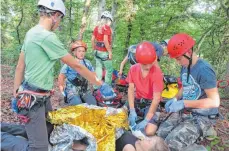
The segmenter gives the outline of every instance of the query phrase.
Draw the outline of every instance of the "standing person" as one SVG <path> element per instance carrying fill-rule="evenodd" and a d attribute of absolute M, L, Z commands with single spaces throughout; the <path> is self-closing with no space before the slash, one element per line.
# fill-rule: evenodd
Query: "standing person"
<path fill-rule="evenodd" d="M 123 73 L 123 69 L 126 63 L 129 61 L 131 65 L 133 65 L 137 63 L 136 61 L 135 52 L 136 54 L 136 49 L 137 45 L 132 45 L 128 48 L 128 52 L 127 54 L 123 60 L 120 65 L 119 73 L 118 73 L 120 77 Z M 164 56 L 168 54 L 167 47 L 168 40 L 164 40 L 159 44 L 155 42 L 151 42 L 151 43 L 154 47 L 156 51 L 157 55 L 157 58 L 159 62 L 162 55 L 163 56 Z"/>
<path fill-rule="evenodd" d="M 129 123 L 133 130 L 139 130 L 143 131 L 147 135 L 154 135 L 157 129 L 157 125 L 159 117 L 159 113 L 157 109 L 160 101 L 161 95 L 163 88 L 163 77 L 162 72 L 160 68 L 157 64 L 157 57 L 155 49 L 153 45 L 149 42 L 143 42 L 137 45 L 136 52 L 136 59 L 138 63 L 132 66 L 131 67 L 128 74 L 127 81 L 129 83 L 128 94 L 128 100 L 130 113 L 128 119 Z M 144 112 L 144 120 L 137 124 L 136 125 L 137 115 L 136 110 L 140 111 L 140 106 L 145 105 Z"/>
<path fill-rule="evenodd" d="M 179 92 L 177 97 L 167 102 L 165 106 L 166 111 L 172 113 L 170 117 L 165 121 L 161 124 L 157 132 L 158 136 L 162 137 L 168 145 L 172 151 L 177 151 L 189 145 L 191 145 L 202 137 L 207 136 L 207 132 L 215 121 L 219 115 L 218 108 L 220 104 L 220 100 L 218 90 L 216 86 L 216 76 L 214 71 L 210 65 L 204 60 L 199 58 L 193 50 L 195 43 L 193 38 L 187 34 L 183 33 L 180 33 L 173 36 L 168 43 L 168 52 L 171 58 L 173 58 L 182 66 L 180 74 L 181 79 L 182 83 L 182 87 Z"/>
<path fill-rule="evenodd" d="M 54 80 L 53 67 L 57 60 L 59 59 L 69 66 L 75 70 L 85 78 L 94 84 L 100 86 L 101 93 L 106 93 L 106 95 L 112 94 L 112 89 L 107 85 L 100 80 L 97 79 L 96 76 L 83 65 L 76 61 L 67 51 L 64 46 L 53 32 L 56 28 L 57 29 L 61 20 L 65 14 L 65 8 L 64 4 L 62 0 L 39 0 L 38 4 L 38 8 L 40 17 L 39 23 L 28 31 L 25 38 L 19 58 L 19 60 L 16 69 L 14 83 L 14 95 L 17 99 L 13 102 L 19 110 L 18 116 L 25 122 L 25 127 L 29 142 L 29 150 L 34 151 L 48 151 L 48 137 L 46 123 L 46 113 L 52 109 L 50 101 L 50 92 L 53 87 Z"/>
<path fill-rule="evenodd" d="M 108 11 L 104 11 L 101 16 L 101 19 L 98 25 L 94 29 L 91 40 L 92 46 L 92 47 L 95 51 L 96 69 L 96 74 L 97 76 L 101 81 L 102 77 L 103 68 L 105 68 L 106 72 L 105 78 L 105 82 L 110 85 L 111 85 L 112 79 L 112 74 L 113 70 L 112 63 L 112 45 L 111 47 L 112 41 L 112 31 L 111 27 L 110 27 L 113 20 L 113 18 L 110 12 Z"/>
<path fill-rule="evenodd" d="M 59 84 L 59 88 L 61 92 L 66 98 L 65 102 L 69 104 L 70 105 L 77 105 L 83 103 L 83 101 L 88 104 L 97 105 L 96 100 L 94 96 L 93 96 L 89 86 L 89 81 L 87 80 L 69 66 L 65 64 L 62 68 L 59 75 L 58 80 Z M 71 51 L 75 57 L 75 61 L 85 66 L 92 72 L 94 72 L 94 69 L 89 60 L 85 59 L 85 54 L 87 50 L 87 46 L 85 42 L 84 42 L 80 40 L 73 42 L 71 45 Z M 65 77 L 66 79 L 66 85 L 65 82 Z"/>

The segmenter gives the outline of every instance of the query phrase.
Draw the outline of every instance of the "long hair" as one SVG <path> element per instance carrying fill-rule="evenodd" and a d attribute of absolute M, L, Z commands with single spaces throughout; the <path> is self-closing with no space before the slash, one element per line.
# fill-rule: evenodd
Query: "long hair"
<path fill-rule="evenodd" d="M 106 25 L 110 26 L 112 22 L 109 18 L 106 18 L 105 17 L 101 18 L 101 19 L 98 23 L 98 31 L 101 35 L 102 33 L 102 28 L 105 28 L 104 26 Z M 105 29 L 105 30 L 106 30 L 107 29 Z"/>

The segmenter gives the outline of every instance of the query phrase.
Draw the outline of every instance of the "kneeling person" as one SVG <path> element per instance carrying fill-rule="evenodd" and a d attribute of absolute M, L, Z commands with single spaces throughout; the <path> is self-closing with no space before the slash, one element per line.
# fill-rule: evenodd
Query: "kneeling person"
<path fill-rule="evenodd" d="M 70 105 L 77 105 L 83 103 L 82 100 L 86 103 L 94 105 L 96 105 L 96 101 L 90 90 L 89 83 L 89 81 L 82 77 L 79 73 L 74 70 L 69 66 L 65 64 L 62 68 L 60 72 L 58 80 L 59 82 L 59 88 L 62 93 L 66 98 L 65 99 L 65 103 L 67 103 Z M 87 50 L 87 46 L 85 42 L 78 40 L 80 41 L 75 41 L 71 46 L 71 50 L 73 54 L 76 58 L 75 57 L 75 61 L 87 67 L 90 71 L 94 72 L 94 69 L 90 62 L 90 61 L 85 59 L 85 54 Z M 67 79 L 66 82 L 66 88 L 65 85 L 65 78 Z"/>
<path fill-rule="evenodd" d="M 136 51 L 136 59 L 138 63 L 132 66 L 129 71 L 127 79 L 129 83 L 128 94 L 128 101 L 130 110 L 129 119 L 129 123 L 133 130 L 143 130 L 146 135 L 154 135 L 157 129 L 157 124 L 160 113 L 157 110 L 163 88 L 163 77 L 162 72 L 160 68 L 157 63 L 157 57 L 155 49 L 153 45 L 149 42 L 142 42 L 137 46 Z M 136 111 L 139 111 L 140 106 L 144 105 L 145 103 L 145 108 L 143 108 L 144 112 L 144 120 L 137 124 L 136 125 L 137 115 Z"/>

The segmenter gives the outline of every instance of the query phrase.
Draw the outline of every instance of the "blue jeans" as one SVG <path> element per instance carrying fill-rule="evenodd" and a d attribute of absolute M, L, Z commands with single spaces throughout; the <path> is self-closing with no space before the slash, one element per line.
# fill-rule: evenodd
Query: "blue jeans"
<path fill-rule="evenodd" d="M 69 95 L 67 95 L 67 99 L 68 105 L 78 105 L 84 103 L 84 102 L 90 105 L 97 105 L 97 103 L 95 98 L 91 93 L 88 93 L 84 94 L 81 98 L 80 95 L 73 94 Z"/>
<path fill-rule="evenodd" d="M 1 123 L 1 150 L 4 151 L 44 151 L 47 149 L 45 148 L 35 148 L 29 147 L 28 137 L 26 132 L 25 127 L 24 125 L 20 125 L 5 123 Z M 51 133 L 53 129 L 53 125 L 49 123 L 47 123 L 47 127 L 48 131 L 47 133 L 49 134 Z M 20 136 L 22 137 L 17 137 Z"/>

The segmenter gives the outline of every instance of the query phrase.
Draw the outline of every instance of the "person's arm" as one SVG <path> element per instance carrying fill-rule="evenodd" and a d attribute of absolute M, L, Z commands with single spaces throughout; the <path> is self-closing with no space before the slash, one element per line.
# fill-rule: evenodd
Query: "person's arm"
<path fill-rule="evenodd" d="M 109 54 L 109 59 L 112 59 L 112 51 L 111 46 L 108 41 L 108 35 L 104 35 L 104 43 L 107 50 Z"/>
<path fill-rule="evenodd" d="M 161 92 L 155 92 L 153 95 L 154 98 L 153 99 L 148 112 L 146 116 L 146 119 L 149 120 L 152 118 L 156 111 L 160 102 L 161 94 Z"/>
<path fill-rule="evenodd" d="M 125 57 L 121 63 L 120 66 L 119 75 L 121 76 L 123 72 L 123 69 L 128 60 L 128 57 L 126 55 Z"/>
<path fill-rule="evenodd" d="M 93 84 L 98 85 L 96 86 L 101 86 L 103 82 L 97 78 L 94 74 L 83 65 L 79 64 L 81 63 L 76 62 L 74 58 L 69 54 L 65 55 L 65 56 L 61 58 L 61 62 L 62 61 L 69 66 L 75 70 L 81 75 L 85 78 L 90 82 Z"/>
<path fill-rule="evenodd" d="M 17 92 L 16 92 L 17 90 L 20 86 L 24 78 L 25 64 L 24 53 L 25 52 L 21 51 L 18 62 L 15 73 L 14 83 L 14 87 L 13 92 L 14 97 L 16 97 Z"/>
<path fill-rule="evenodd" d="M 95 36 L 93 34 L 91 40 L 92 49 L 94 50 L 95 48 Z"/>
<path fill-rule="evenodd" d="M 177 98 L 178 100 L 183 97 L 182 96 L 183 89 L 182 87 L 178 92 L 176 96 L 174 97 Z"/>
<path fill-rule="evenodd" d="M 134 109 L 134 86 L 135 88 L 134 83 L 129 83 L 128 92 L 128 99 L 129 107 L 130 109 Z"/>
<path fill-rule="evenodd" d="M 184 100 L 184 104 L 186 108 L 200 108 L 204 109 L 211 108 L 219 107 L 220 103 L 220 99 L 219 95 L 218 90 L 217 88 L 212 88 L 210 89 L 206 89 L 204 90 L 207 96 L 208 97 L 203 99 L 197 100 Z"/>
<path fill-rule="evenodd" d="M 61 92 L 64 92 L 65 84 L 65 74 L 61 73 L 60 73 L 58 77 L 58 82 L 59 88 Z"/>

